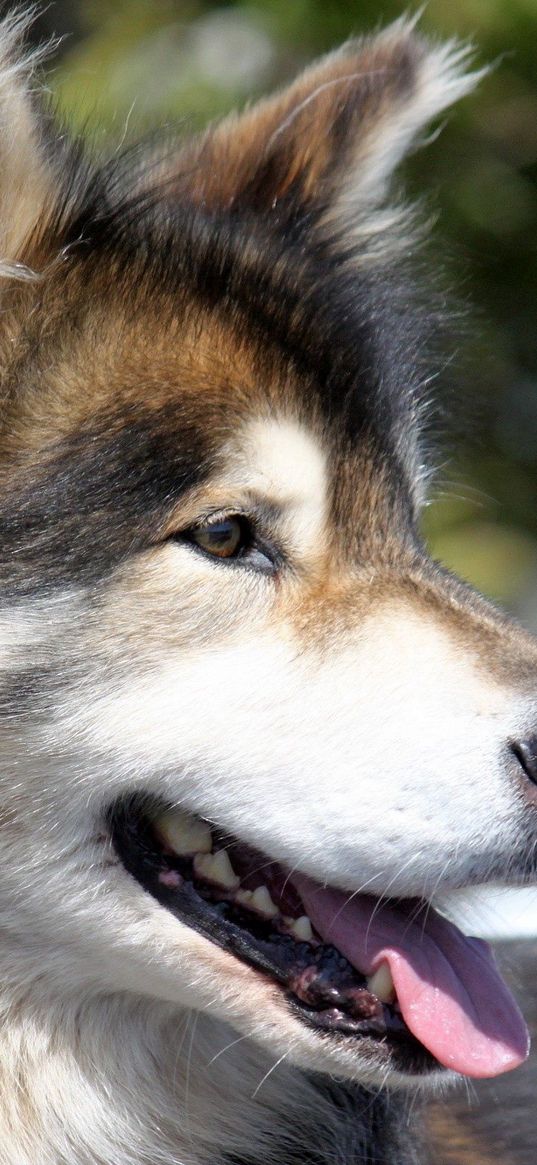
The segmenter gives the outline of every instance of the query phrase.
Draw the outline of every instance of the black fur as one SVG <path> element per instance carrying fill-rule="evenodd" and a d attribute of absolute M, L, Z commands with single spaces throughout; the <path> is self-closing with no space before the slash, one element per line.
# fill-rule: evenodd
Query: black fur
<path fill-rule="evenodd" d="M 56 178 L 56 191 L 21 259 L 34 260 L 42 278 L 6 300 L 3 383 L 5 460 L 0 475 L 0 581 L 5 599 L 16 602 L 71 585 L 87 587 L 86 618 L 98 621 L 103 579 L 171 534 L 165 525 L 178 501 L 218 465 L 219 450 L 243 416 L 277 413 L 279 404 L 322 434 L 331 462 L 333 525 L 353 569 L 360 554 L 361 531 L 368 528 L 375 551 L 367 560 L 377 566 L 391 537 L 411 588 L 419 573 L 422 599 L 430 586 L 456 619 L 458 586 L 423 558 L 417 532 L 419 443 L 430 380 L 436 378 L 440 298 L 421 290 L 397 227 L 387 227 L 374 261 L 368 235 L 347 234 L 341 222 L 325 227 L 332 193 L 324 171 L 312 196 L 304 165 L 290 181 L 297 142 L 279 133 L 289 122 L 284 108 L 260 156 L 254 132 L 251 170 L 241 171 L 238 193 L 225 204 L 189 193 L 188 180 L 158 179 L 160 151 L 131 150 L 102 167 L 93 167 L 80 149 L 58 133 L 47 113 L 41 113 L 41 147 Z M 319 1078 L 315 1086 L 341 1116 L 338 1144 L 321 1139 L 314 1113 L 303 1125 L 304 1155 L 287 1147 L 298 1140 L 276 1112 L 273 1130 L 282 1165 L 419 1165 L 414 1112 L 404 1100 Z M 351 164 L 360 125 L 383 129 L 386 105 L 404 103 L 413 92 L 425 47 L 406 34 L 385 61 L 366 55 L 354 98 L 349 86 L 323 122 L 322 102 L 316 132 L 321 145 L 330 137 L 325 159 L 341 173 Z M 142 377 L 157 365 L 158 343 L 169 334 L 179 352 L 189 312 L 202 326 L 209 313 L 229 339 L 229 382 L 210 385 L 210 367 L 199 400 L 174 378 L 174 364 L 154 400 Z M 62 665 L 51 669 L 47 650 L 7 672 L 0 705 L 4 714 L 37 714 L 40 697 L 54 701 L 60 686 L 85 682 L 59 620 L 49 634 Z M 141 393 L 114 334 L 114 311 L 140 342 Z M 233 358 L 242 344 L 251 361 L 252 387 L 233 384 Z M 110 405 L 92 404 L 92 389 L 110 371 Z M 260 1160 L 223 1156 L 214 1165 L 264 1165 Z M 106 661 L 91 657 L 95 675 L 105 675 Z M 71 404 L 78 384 L 89 399 Z M 111 324 L 101 353 L 99 328 Z M 363 46 L 349 46 L 348 59 L 361 55 Z"/>
<path fill-rule="evenodd" d="M 290 1151 L 286 1146 L 285 1128 L 280 1125 L 275 1130 L 275 1136 L 281 1144 L 281 1165 L 423 1165 L 419 1109 L 398 1099 L 396 1103 L 385 1094 L 343 1084 L 327 1083 L 319 1079 L 318 1088 L 341 1113 L 341 1139 L 336 1143 L 324 1140 L 320 1144 L 316 1127 L 309 1133 L 306 1125 L 304 1129 L 304 1153 L 299 1155 L 297 1150 Z M 264 1165 L 260 1159 L 238 1158 L 226 1156 L 221 1165 Z"/>
<path fill-rule="evenodd" d="M 416 425 L 416 408 L 425 396 L 425 381 L 431 374 L 430 348 L 442 315 L 438 300 L 427 288 L 428 310 L 423 312 L 424 290 L 418 291 L 414 273 L 404 257 L 362 266 L 360 249 L 338 240 L 317 238 L 308 214 L 290 225 L 279 216 L 260 218 L 248 211 L 209 213 L 187 204 L 171 205 L 165 193 L 114 203 L 116 177 L 104 170 L 99 178 L 99 198 L 92 182 L 79 210 L 66 225 L 59 244 L 82 263 L 92 267 L 103 260 L 139 277 L 141 295 L 197 296 L 201 306 L 225 312 L 239 330 L 265 347 L 277 348 L 283 359 L 307 379 L 329 423 L 336 422 L 351 443 L 362 437 L 365 428 L 375 435 L 386 454 L 393 453 L 389 439 L 395 427 Z"/>
<path fill-rule="evenodd" d="M 23 463 L 11 477 L 8 488 L 3 492 L 0 519 L 0 569 L 5 597 L 37 596 L 59 585 L 95 582 L 133 554 L 150 547 L 164 517 L 185 490 L 199 484 L 208 470 L 209 451 L 199 426 L 189 426 L 189 417 L 172 410 L 141 414 L 139 410 L 132 421 L 112 414 L 79 429 L 73 436 L 45 450 L 41 461 L 30 473 Z"/>

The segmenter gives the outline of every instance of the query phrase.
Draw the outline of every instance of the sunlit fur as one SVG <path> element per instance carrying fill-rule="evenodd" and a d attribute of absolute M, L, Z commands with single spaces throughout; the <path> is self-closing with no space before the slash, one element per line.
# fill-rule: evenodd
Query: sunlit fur
<path fill-rule="evenodd" d="M 475 84 L 459 47 L 430 45 L 404 20 L 374 38 L 351 42 L 307 71 L 288 89 L 189 143 L 159 141 L 96 166 L 29 94 L 36 82 L 19 43 L 23 21 L 7 19 L 0 34 L 0 224 L 2 420 L 0 434 L 0 710 L 2 721 L 0 821 L 0 1165 L 342 1165 L 370 1161 L 411 1165 L 420 1158 L 407 1132 L 406 1099 L 442 1080 L 399 1071 L 382 1042 L 322 1039 L 291 1012 L 278 986 L 178 921 L 132 879 L 114 852 L 107 811 L 121 794 L 140 791 L 207 817 L 277 860 L 350 892 L 422 896 L 489 879 L 518 881 L 528 876 L 536 839 L 534 792 L 509 749 L 509 741 L 534 731 L 536 646 L 533 640 L 427 557 L 418 532 L 427 444 L 423 431 L 439 316 L 431 295 L 425 311 L 406 257 L 417 239 L 413 216 L 387 202 L 392 170 L 429 120 Z M 249 514 L 273 557 L 268 569 L 210 559 L 181 535 L 218 512 Z"/>

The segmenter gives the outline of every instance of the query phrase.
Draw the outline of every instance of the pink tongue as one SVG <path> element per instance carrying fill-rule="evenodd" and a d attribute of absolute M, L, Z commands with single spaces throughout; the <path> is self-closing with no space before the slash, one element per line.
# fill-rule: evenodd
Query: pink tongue
<path fill-rule="evenodd" d="M 411 1033 L 445 1066 L 471 1077 L 492 1077 L 517 1067 L 529 1054 L 529 1035 L 518 1007 L 498 972 L 490 946 L 481 940 L 464 936 L 456 927 L 429 908 L 412 921 L 417 904 L 379 906 L 377 899 L 364 895 L 350 899 L 342 892 L 323 888 L 299 874 L 293 878 L 312 923 L 323 940 L 335 946 L 361 974 L 370 975 L 384 961 L 389 965 L 402 1015 Z"/>

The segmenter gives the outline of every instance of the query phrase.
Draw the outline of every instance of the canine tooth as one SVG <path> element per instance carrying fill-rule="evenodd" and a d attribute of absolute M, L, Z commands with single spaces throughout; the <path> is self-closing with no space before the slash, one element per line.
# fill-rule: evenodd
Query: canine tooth
<path fill-rule="evenodd" d="M 387 1003 L 392 1003 L 395 998 L 395 990 L 390 969 L 387 962 L 382 962 L 374 973 L 367 980 L 367 988 L 373 994 L 382 1002 Z"/>
<path fill-rule="evenodd" d="M 246 907 L 249 907 L 251 904 L 252 894 L 252 890 L 242 889 L 238 889 L 235 895 L 235 902 L 239 905 Z"/>
<path fill-rule="evenodd" d="M 298 941 L 309 942 L 313 939 L 313 934 L 310 919 L 306 914 L 292 921 L 291 932 Z"/>
<path fill-rule="evenodd" d="M 219 850 L 215 854 L 197 853 L 194 858 L 194 870 L 196 874 L 226 889 L 235 890 L 240 886 L 240 880 L 233 869 L 226 850 Z"/>
<path fill-rule="evenodd" d="M 191 855 L 199 852 L 206 854 L 210 853 L 212 846 L 211 830 L 205 822 L 183 811 L 171 809 L 162 813 L 155 822 L 158 831 L 168 846 L 179 856 Z"/>
<path fill-rule="evenodd" d="M 279 913 L 278 909 L 272 900 L 269 892 L 266 886 L 262 885 L 253 892 L 250 902 L 251 906 L 264 917 L 269 919 L 274 917 Z"/>

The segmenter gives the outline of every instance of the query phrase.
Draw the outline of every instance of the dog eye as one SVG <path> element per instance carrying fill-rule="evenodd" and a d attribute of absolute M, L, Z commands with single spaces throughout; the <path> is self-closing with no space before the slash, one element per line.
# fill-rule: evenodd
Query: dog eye
<path fill-rule="evenodd" d="M 258 538 L 253 524 L 245 515 L 228 515 L 207 520 L 198 524 L 183 532 L 179 537 L 181 541 L 196 547 L 208 556 L 225 561 L 239 561 L 246 566 L 266 574 L 272 574 L 276 572 L 279 560 L 276 550 L 268 545 L 263 545 Z"/>
<path fill-rule="evenodd" d="M 210 555 L 223 559 L 236 558 L 243 555 L 245 551 L 251 547 L 253 540 L 253 532 L 250 524 L 246 518 L 238 516 L 232 516 L 214 520 L 212 520 L 191 529 L 188 533 L 189 540 Z"/>

